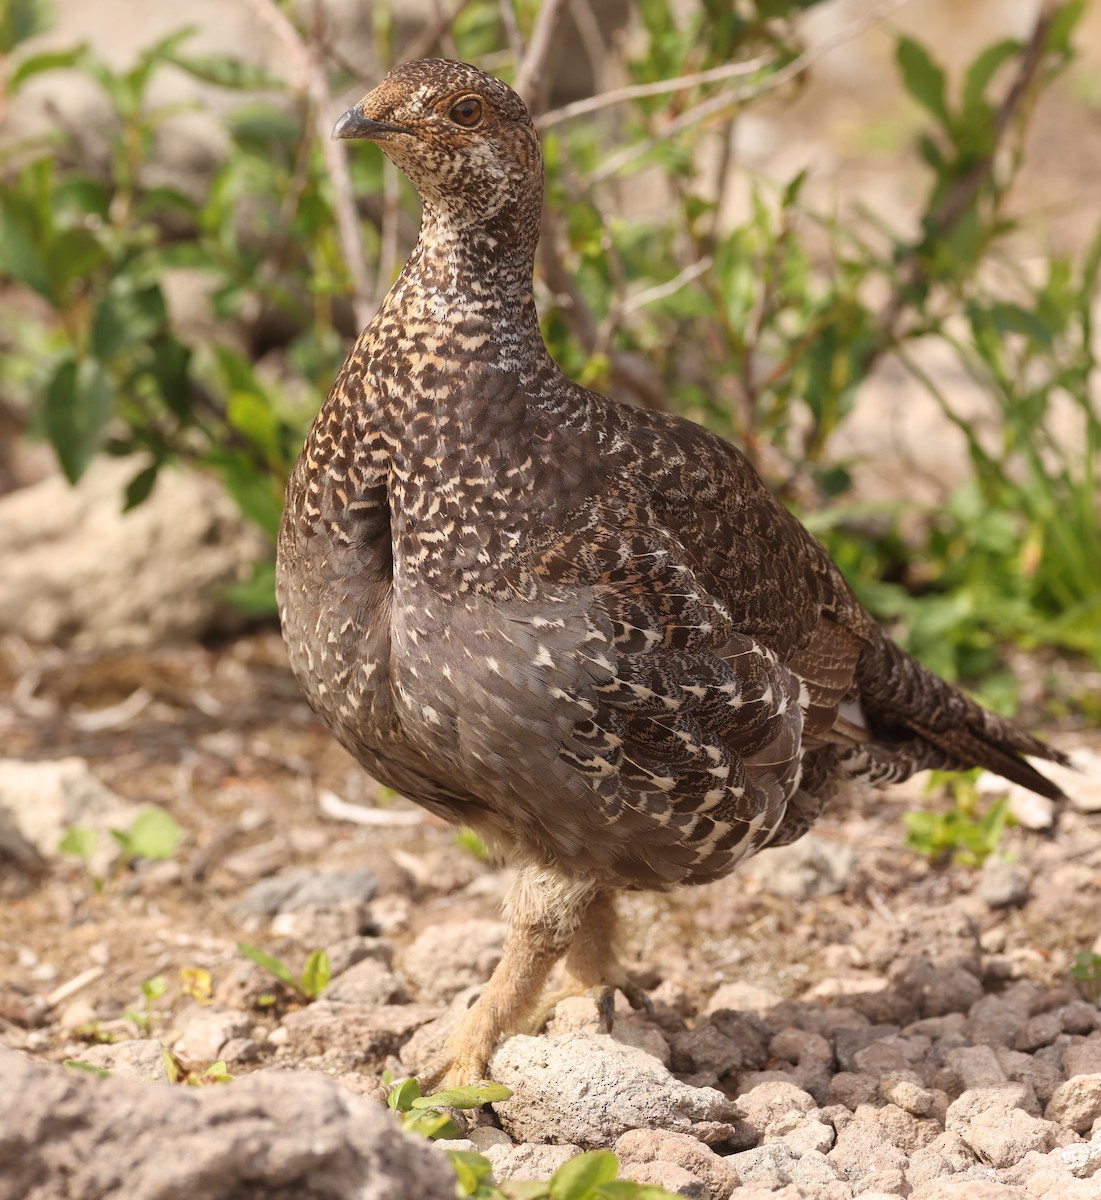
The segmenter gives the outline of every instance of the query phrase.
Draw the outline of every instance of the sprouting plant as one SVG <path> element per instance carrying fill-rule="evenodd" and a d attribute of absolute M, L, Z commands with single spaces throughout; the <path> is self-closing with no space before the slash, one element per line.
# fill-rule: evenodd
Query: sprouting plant
<path fill-rule="evenodd" d="M 169 1083 L 197 1087 L 211 1084 L 232 1082 L 233 1078 L 224 1061 L 217 1061 L 201 1071 L 187 1068 L 178 1057 L 162 1046 L 162 1058 Z"/>
<path fill-rule="evenodd" d="M 296 977 L 283 961 L 255 947 L 242 943 L 237 943 L 238 950 L 283 984 L 302 1000 L 307 1001 L 315 999 L 321 995 L 331 980 L 331 965 L 327 952 L 322 949 L 315 950 L 308 955 L 302 974 Z M 268 1003 L 275 1002 L 273 996 Z"/>
<path fill-rule="evenodd" d="M 1085 998 L 1096 1005 L 1101 999 L 1101 954 L 1090 951 L 1077 953 L 1069 974 L 1078 984 Z"/>
<path fill-rule="evenodd" d="M 953 807 L 946 811 L 914 810 L 904 814 L 907 848 L 935 862 L 949 860 L 968 867 L 980 867 L 998 848 L 1010 819 L 1008 797 L 1004 797 L 984 809 L 980 808 L 975 782 L 978 770 L 959 774 L 932 772 L 929 789 L 947 785 L 953 800 Z"/>
<path fill-rule="evenodd" d="M 64 1059 L 63 1066 L 67 1069 L 88 1074 L 101 1079 L 110 1078 L 111 1072 L 107 1069 L 85 1061 L 76 1059 Z"/>
<path fill-rule="evenodd" d="M 135 860 L 159 861 L 171 858 L 183 837 L 183 829 L 165 809 L 154 805 L 142 811 L 126 829 L 111 829 L 110 834 L 121 849 L 106 879 L 93 874 L 93 864 L 101 845 L 100 835 L 93 827 L 75 826 L 66 829 L 58 844 L 58 850 L 61 854 L 79 859 L 92 877 L 97 892 L 102 891 L 107 882 L 126 871 Z"/>
<path fill-rule="evenodd" d="M 582 1153 L 569 1160 L 545 1182 L 510 1180 L 498 1185 L 493 1182 L 492 1165 L 482 1154 L 452 1149 L 447 1154 L 456 1174 L 456 1195 L 473 1200 L 675 1200 L 672 1194 L 659 1187 L 618 1180 L 619 1163 L 615 1155 L 607 1151 Z M 469 1110 L 511 1098 L 512 1091 L 503 1085 L 490 1083 L 449 1089 L 423 1097 L 415 1079 L 409 1078 L 394 1084 L 388 1093 L 387 1102 L 390 1109 L 401 1116 L 403 1127 L 431 1139 L 450 1140 L 462 1136 L 447 1109 Z"/>
<path fill-rule="evenodd" d="M 157 861 L 172 858 L 183 836 L 183 829 L 168 812 L 159 806 L 152 806 L 138 815 L 126 830 L 111 829 L 111 834 L 123 851 L 118 870 L 124 870 L 133 860 L 142 859 Z"/>
<path fill-rule="evenodd" d="M 139 1033 L 146 1038 L 150 1036 L 155 1015 L 154 1006 L 167 990 L 167 982 L 163 976 L 159 975 L 141 982 L 140 986 L 144 1006 L 139 1010 L 129 1010 L 123 1013 L 124 1018 L 134 1024 Z"/>

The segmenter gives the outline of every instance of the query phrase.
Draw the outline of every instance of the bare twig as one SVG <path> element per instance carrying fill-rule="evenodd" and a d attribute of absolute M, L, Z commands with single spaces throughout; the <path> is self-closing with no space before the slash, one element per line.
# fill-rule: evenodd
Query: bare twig
<path fill-rule="evenodd" d="M 522 38 L 517 22 L 512 0 L 499 0 L 499 6 L 502 24 L 504 28 L 509 47 L 516 62 L 521 60 L 524 50 Z"/>
<path fill-rule="evenodd" d="M 352 280 L 353 290 L 352 303 L 358 325 L 362 327 L 371 319 L 377 306 L 376 289 L 368 274 L 358 215 L 352 193 L 345 146 L 330 137 L 333 102 L 323 61 L 314 47 L 305 43 L 294 25 L 273 0 L 245 0 L 261 21 L 273 31 L 290 53 L 299 77 L 299 86 L 303 87 L 309 97 L 316 129 L 333 191 L 333 208 L 343 255 Z"/>
<path fill-rule="evenodd" d="M 518 66 L 514 87 L 534 115 L 540 109 L 544 90 L 544 74 L 549 60 L 555 33 L 568 5 L 568 0 L 544 0 L 538 12 L 528 47 Z"/>
<path fill-rule="evenodd" d="M 687 75 L 643 84 L 628 85 L 573 102 L 548 112 L 536 120 L 537 129 L 543 130 L 573 118 L 616 105 L 644 98 L 671 93 L 756 73 L 768 65 L 771 60 L 764 56 L 728 64 Z"/>
<path fill-rule="evenodd" d="M 658 134 L 626 148 L 610 158 L 592 176 L 592 183 L 602 182 L 666 141 L 673 140 L 686 130 L 706 119 L 738 107 L 797 78 L 811 66 L 840 46 L 860 36 L 869 29 L 885 20 L 907 4 L 910 0 L 882 0 L 871 12 L 841 28 L 832 36 L 815 45 L 761 81 L 711 97 L 681 114 Z"/>
<path fill-rule="evenodd" d="M 692 263 L 682 269 L 678 274 L 668 281 L 645 289 L 627 298 L 620 309 L 620 315 L 625 316 L 676 293 L 692 281 L 709 270 L 713 264 L 713 258 L 707 256 Z"/>
<path fill-rule="evenodd" d="M 450 30 L 455 21 L 469 5 L 472 0 L 456 0 L 458 1 L 447 9 L 438 8 L 435 20 L 430 23 L 403 53 L 403 58 L 414 59 L 429 56 L 441 43 Z"/>

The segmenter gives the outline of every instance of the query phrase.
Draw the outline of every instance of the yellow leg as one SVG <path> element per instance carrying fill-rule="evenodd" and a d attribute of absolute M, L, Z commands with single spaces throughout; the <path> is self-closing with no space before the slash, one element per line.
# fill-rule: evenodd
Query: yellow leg
<path fill-rule="evenodd" d="M 422 1084 L 431 1085 L 441 1081 L 444 1087 L 461 1086 L 484 1078 L 489 1059 L 501 1035 L 525 1028 L 536 1008 L 550 970 L 571 944 L 597 890 L 591 881 L 562 876 L 547 868 L 522 868 L 505 902 L 509 926 L 501 960 L 479 996 L 448 1041 L 443 1052 L 421 1075 Z"/>
<path fill-rule="evenodd" d="M 623 993 L 634 1008 L 653 1011 L 649 997 L 632 979 L 619 960 L 616 951 L 618 920 L 615 903 L 615 893 L 609 889 L 599 889 L 591 900 L 570 946 L 566 959 L 566 968 L 569 978 L 566 984 L 547 1005 L 548 1016 L 557 1000 L 573 995 L 590 993 L 595 997 L 605 1028 L 610 1031 L 614 1017 L 614 995 L 617 990 Z"/>

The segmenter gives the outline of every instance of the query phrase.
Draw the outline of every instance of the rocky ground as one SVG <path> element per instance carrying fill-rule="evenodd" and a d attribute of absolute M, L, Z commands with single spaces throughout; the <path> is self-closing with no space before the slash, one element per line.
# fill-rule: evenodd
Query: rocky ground
<path fill-rule="evenodd" d="M 509 875 L 479 859 L 448 827 L 377 788 L 332 742 L 299 699 L 274 631 L 263 631 L 222 643 L 109 657 L 36 651 L 14 638 L 0 644 L 0 856 L 0 1197 L 214 1195 L 449 1196 L 453 1185 L 440 1152 L 403 1138 L 375 1095 L 385 1071 L 401 1077 L 422 1067 L 499 956 L 503 929 L 497 909 Z M 543 1178 L 578 1149 L 615 1148 L 626 1176 L 690 1197 L 1035 1197 L 1072 1200 L 1101 1197 L 1101 1010 L 1069 973 L 1076 953 L 1097 947 L 1101 870 L 1101 736 L 1057 728 L 1050 735 L 1082 764 L 1080 777 L 1060 776 L 1075 802 L 1063 808 L 1015 796 L 1019 821 L 983 870 L 927 862 L 904 848 L 902 812 L 927 802 L 919 785 L 850 797 L 793 848 L 765 853 L 723 883 L 666 897 L 631 895 L 623 904 L 627 950 L 656 1004 L 652 1019 L 623 1008 L 609 1037 L 586 997 L 561 1003 L 543 1037 L 513 1037 L 498 1050 L 491 1072 L 515 1093 L 466 1132 L 501 1178 Z M 126 829 L 148 804 L 166 808 L 185 830 L 179 849 L 161 862 L 112 863 L 110 828 Z M 297 975 L 311 950 L 328 949 L 334 979 L 319 998 L 307 1003 L 244 956 L 239 941 L 278 956 Z M 223 1060 L 234 1083 L 169 1087 L 162 1047 L 194 1078 Z M 103 831 L 89 863 L 55 853 L 60 834 L 76 825 Z M 55 1066 L 69 1058 L 109 1069 L 107 1083 Z M 160 977 L 167 987 L 147 1003 L 141 983 Z"/>

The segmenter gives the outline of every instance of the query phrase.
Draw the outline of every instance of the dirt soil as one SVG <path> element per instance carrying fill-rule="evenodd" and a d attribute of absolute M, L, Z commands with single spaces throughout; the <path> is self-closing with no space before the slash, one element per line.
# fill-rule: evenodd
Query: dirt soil
<path fill-rule="evenodd" d="M 508 874 L 477 859 L 448 826 L 378 788 L 321 728 L 299 696 L 274 630 L 231 641 L 100 661 L 53 652 L 40 658 L 10 641 L 4 648 L 0 695 L 11 694 L 1 714 L 6 756 L 32 761 L 79 755 L 105 785 L 129 802 L 161 804 L 184 826 L 185 840 L 171 860 L 131 865 L 98 888 L 81 862 L 54 856 L 34 873 L 4 863 L 0 912 L 0 1041 L 47 1059 L 79 1058 L 96 1042 L 135 1037 L 136 1026 L 121 1014 L 141 1007 L 140 982 L 162 974 L 169 988 L 153 1007 L 152 1035 L 170 1046 L 198 1006 L 184 993 L 180 971 L 198 967 L 210 973 L 216 1003 L 247 1013 L 253 1047 L 231 1069 L 239 1072 L 294 1057 L 271 1033 L 295 1001 L 249 964 L 235 946 L 242 939 L 280 957 L 296 970 L 319 945 L 365 934 L 390 943 L 399 996 L 412 1005 L 449 998 L 403 971 L 403 951 L 424 931 L 450 922 L 495 921 Z M 628 950 L 645 982 L 690 1025 L 721 985 L 739 982 L 764 988 L 776 998 L 816 997 L 819 1003 L 876 986 L 877 942 L 889 942 L 893 928 L 941 916 L 975 921 L 984 953 L 982 986 L 993 993 L 1022 978 L 1070 996 L 1072 956 L 1095 944 L 1101 867 L 1101 815 L 1062 809 L 1048 831 L 1011 828 L 1001 849 L 1020 885 L 1009 904 L 983 899 L 982 871 L 929 862 L 904 848 L 902 812 L 924 802 L 920 782 L 887 793 L 858 793 L 820 819 L 814 837 L 829 850 L 854 850 L 828 884 L 786 881 L 777 861 L 749 864 L 726 881 L 668 896 L 632 895 L 623 902 Z M 370 870 L 378 884 L 366 905 L 297 921 L 261 919 L 242 904 L 251 885 L 295 868 L 320 874 Z M 327 816 L 318 801 L 325 796 L 380 809 L 382 821 L 419 822 L 362 826 Z M 1066 748 L 1101 744 L 1098 733 L 1052 730 L 1052 740 Z M 114 709 L 141 687 L 150 697 L 137 716 Z M 366 1091 L 393 1059 L 360 1066 Z M 278 995 L 275 1007 L 254 1004 L 261 989 Z M 116 712 L 122 727 L 89 729 Z M 491 952 L 480 959 L 483 976 L 494 965 Z M 88 981 L 71 992 L 66 985 L 81 975 Z"/>

